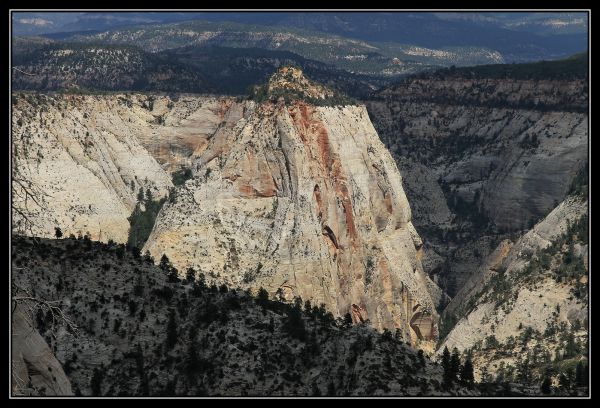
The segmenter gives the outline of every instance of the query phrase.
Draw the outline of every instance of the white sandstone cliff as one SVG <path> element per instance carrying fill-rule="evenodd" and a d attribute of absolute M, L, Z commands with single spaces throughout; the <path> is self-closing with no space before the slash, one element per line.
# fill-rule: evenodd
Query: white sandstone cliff
<path fill-rule="evenodd" d="M 424 273 L 420 262 L 422 242 L 411 223 L 410 208 L 403 190 L 401 177 L 392 158 L 379 139 L 363 106 L 314 107 L 301 102 L 282 104 L 245 102 L 233 104 L 225 115 L 224 121 L 194 165 L 194 175 L 163 208 L 145 247 L 157 260 L 165 253 L 182 274 L 189 266 L 230 285 L 257 289 L 262 286 L 273 296 L 277 294 L 288 301 L 297 295 L 316 304 L 324 303 L 335 315 L 351 314 L 354 321 L 369 320 L 377 329 L 399 327 L 407 338 L 428 340 L 437 337 L 435 303 L 439 295 L 435 286 Z"/>

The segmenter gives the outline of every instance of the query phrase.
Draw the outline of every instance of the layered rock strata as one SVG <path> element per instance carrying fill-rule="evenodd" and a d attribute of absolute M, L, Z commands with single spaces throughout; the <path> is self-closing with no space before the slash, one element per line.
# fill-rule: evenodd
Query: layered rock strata
<path fill-rule="evenodd" d="M 163 209 L 145 247 L 158 260 L 164 253 L 183 274 L 189 266 L 232 285 L 256 289 L 262 287 L 288 301 L 298 296 L 315 304 L 323 303 L 338 316 L 350 313 L 355 322 L 370 320 L 377 329 L 398 328 L 414 341 L 435 339 L 437 335 L 435 305 L 437 289 L 424 273 L 420 262 L 422 243 L 411 222 L 410 208 L 402 187 L 402 179 L 390 155 L 378 138 L 364 106 L 314 107 L 299 101 L 290 105 L 266 103 L 259 105 L 249 101 L 233 104 L 226 113 L 223 122 L 195 163 L 194 174 Z"/>

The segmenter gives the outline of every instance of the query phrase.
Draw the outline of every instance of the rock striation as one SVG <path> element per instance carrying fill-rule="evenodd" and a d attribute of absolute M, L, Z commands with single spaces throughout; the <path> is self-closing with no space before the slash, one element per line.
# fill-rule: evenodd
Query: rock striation
<path fill-rule="evenodd" d="M 438 289 L 428 278 L 421 265 L 422 242 L 411 222 L 411 211 L 402 187 L 402 179 L 391 156 L 379 139 L 364 106 L 315 107 L 300 100 L 287 104 L 282 102 L 258 104 L 253 101 L 233 103 L 226 112 L 223 121 L 194 163 L 192 179 L 176 191 L 159 215 L 154 228 L 143 250 L 148 250 L 158 260 L 164 253 L 183 274 L 189 266 L 230 285 L 256 289 L 263 287 L 272 295 L 288 300 L 298 296 L 315 304 L 324 304 L 336 315 L 350 314 L 355 322 L 370 320 L 377 329 L 398 328 L 408 340 L 426 342 L 437 338 L 437 315 L 434 307 L 439 297 Z M 282 76 L 302 85 L 304 78 L 293 74 Z"/>
<path fill-rule="evenodd" d="M 34 191 L 36 200 L 29 199 L 27 203 L 18 183 L 13 183 L 14 204 L 18 208 L 27 207 L 27 213 L 33 225 L 31 229 L 19 227 L 22 217 L 15 212 L 15 225 L 20 232 L 47 237 L 54 236 L 54 228 L 59 226 L 64 234 L 89 234 L 93 240 L 126 242 L 129 229 L 128 218 L 135 206 L 140 188 L 151 192 L 155 199 L 166 196 L 172 185 L 171 173 L 190 166 L 194 156 L 200 154 L 207 145 L 207 139 L 219 126 L 231 100 L 226 98 L 178 95 L 146 95 L 136 94 L 90 95 L 32 94 L 18 93 L 13 95 L 13 166 L 18 169 L 20 180 L 27 182 Z"/>
<path fill-rule="evenodd" d="M 65 234 L 88 234 L 92 240 L 126 242 L 129 228 L 128 218 L 135 205 L 139 189 L 150 190 L 154 197 L 164 197 L 172 186 L 171 178 L 135 136 L 149 130 L 155 117 L 138 106 L 134 108 L 125 96 L 103 97 L 99 96 L 20 94 L 13 97 L 12 131 L 13 149 L 13 226 L 15 231 L 45 237 L 53 237 L 57 226 Z M 31 223 L 25 223 L 22 214 L 24 210 Z M 24 188 L 33 195 L 26 194 Z"/>

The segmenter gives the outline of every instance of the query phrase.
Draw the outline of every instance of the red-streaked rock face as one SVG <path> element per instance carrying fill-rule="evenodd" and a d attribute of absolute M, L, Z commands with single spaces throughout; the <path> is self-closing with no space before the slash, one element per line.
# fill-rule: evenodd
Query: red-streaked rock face
<path fill-rule="evenodd" d="M 245 102 L 231 104 L 218 130 L 208 138 L 208 145 L 194 164 L 194 177 L 178 190 L 174 201 L 166 204 L 145 247 L 157 260 L 164 252 L 181 272 L 192 266 L 218 281 L 255 290 L 263 286 L 273 298 L 277 294 L 288 301 L 298 296 L 317 305 L 323 303 L 336 317 L 350 313 L 356 323 L 368 320 L 377 328 L 400 329 L 406 339 L 426 341 L 435 339 L 437 289 L 423 272 L 418 253 L 421 243 L 410 221 L 410 209 L 403 190 L 401 177 L 390 155 L 378 138 L 364 107 L 316 107 L 299 102 L 290 105 Z"/>

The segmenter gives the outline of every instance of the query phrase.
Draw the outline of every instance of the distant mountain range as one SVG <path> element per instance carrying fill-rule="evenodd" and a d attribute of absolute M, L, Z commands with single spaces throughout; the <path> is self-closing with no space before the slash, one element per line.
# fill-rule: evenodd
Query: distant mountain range
<path fill-rule="evenodd" d="M 69 41 L 57 41 L 41 37 L 16 37 L 13 41 L 13 89 L 47 91 L 71 90 L 90 91 L 138 91 L 208 93 L 231 95 L 248 95 L 250 88 L 266 81 L 271 74 L 281 66 L 290 65 L 299 67 L 315 80 L 355 98 L 364 99 L 378 90 L 397 81 L 398 76 L 378 76 L 374 68 L 370 74 L 349 73 L 349 67 L 308 58 L 290 51 L 254 47 L 248 48 L 235 47 L 231 31 L 224 31 L 222 40 L 215 40 L 211 43 L 226 43 L 228 47 L 196 44 L 172 48 L 190 41 L 175 35 L 160 37 L 159 32 L 148 32 L 143 36 L 129 42 L 137 45 L 127 45 L 131 30 L 115 31 L 108 40 L 104 35 L 85 37 L 77 35 Z M 485 78 L 538 79 L 562 79 L 585 78 L 588 70 L 588 53 L 580 53 L 562 60 L 516 64 L 490 64 L 455 68 L 421 64 L 421 72 L 415 66 L 402 77 L 419 76 Z M 328 54 L 312 53 L 315 58 L 326 59 Z M 290 44 L 297 43 L 299 37 L 289 37 Z M 256 44 L 265 47 L 266 42 L 253 39 Z M 332 46 L 342 48 L 348 44 L 341 42 Z M 150 46 L 163 49 L 147 51 Z M 308 47 L 309 51 L 315 51 L 318 47 Z M 367 61 L 363 61 L 365 67 L 369 66 Z"/>
<path fill-rule="evenodd" d="M 84 44 L 73 44 L 27 40 L 18 38 L 13 44 L 13 69 L 12 85 L 14 89 L 46 91 L 68 90 L 93 91 L 117 91 L 126 90 L 207 93 L 214 90 L 197 70 L 175 61 L 171 61 L 163 55 L 148 53 L 136 47 L 124 45 Z"/>
<path fill-rule="evenodd" d="M 212 93 L 235 95 L 247 95 L 249 87 L 265 82 L 271 74 L 283 65 L 299 66 L 313 78 L 344 93 L 357 97 L 364 97 L 380 87 L 390 83 L 391 79 L 350 73 L 321 62 L 305 58 L 292 52 L 251 48 L 199 47 L 191 46 L 150 53 L 136 46 L 89 43 L 68 43 L 39 38 L 17 38 L 13 43 L 13 89 L 47 91 L 71 90 L 92 91 L 146 91 L 169 92 Z"/>
<path fill-rule="evenodd" d="M 69 33 L 85 31 L 89 33 L 121 29 L 130 26 L 170 24 L 192 20 L 201 20 L 214 23 L 226 22 L 275 28 L 280 31 L 287 31 L 281 27 L 309 30 L 372 43 L 391 43 L 397 45 L 442 49 L 457 47 L 474 47 L 500 53 L 505 62 L 519 62 L 558 58 L 587 50 L 587 13 L 472 13 L 378 12 L 178 12 L 124 12 L 104 13 L 13 13 L 13 35 L 52 35 L 56 38 L 69 36 Z M 488 60 L 473 63 L 487 63 L 494 62 Z M 467 65 L 457 61 L 456 65 Z"/>

